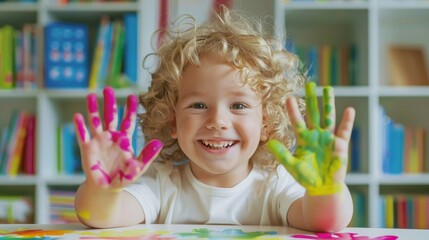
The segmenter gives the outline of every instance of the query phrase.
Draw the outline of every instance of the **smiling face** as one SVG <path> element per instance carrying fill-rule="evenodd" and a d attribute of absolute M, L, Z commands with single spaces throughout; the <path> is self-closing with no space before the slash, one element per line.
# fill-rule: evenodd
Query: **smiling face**
<path fill-rule="evenodd" d="M 208 55 L 201 58 L 201 67 L 190 65 L 183 74 L 183 78 L 179 90 L 179 97 L 175 109 L 175 118 L 172 123 L 172 137 L 177 139 L 182 150 L 190 158 L 192 171 L 196 178 L 209 185 L 221 187 L 229 187 L 233 186 L 245 178 L 248 174 L 250 169 L 249 160 L 259 145 L 263 123 L 263 118 L 261 102 L 256 93 L 248 86 L 243 84 L 239 77 L 237 69 L 227 64 L 217 55 Z"/>

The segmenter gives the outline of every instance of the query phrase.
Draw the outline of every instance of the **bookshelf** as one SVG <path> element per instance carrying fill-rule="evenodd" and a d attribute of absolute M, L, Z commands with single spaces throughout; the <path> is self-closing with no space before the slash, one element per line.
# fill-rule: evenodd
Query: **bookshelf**
<path fill-rule="evenodd" d="M 14 89 L 8 90 L 0 89 L 0 126 L 6 126 L 13 111 L 18 110 L 24 110 L 35 114 L 37 118 L 36 135 L 36 172 L 35 176 L 27 175 L 20 175 L 13 177 L 6 175 L 0 175 L 0 197 L 9 195 L 16 196 L 28 196 L 32 198 L 34 213 L 31 217 L 31 223 L 50 223 L 50 210 L 49 191 L 57 189 L 73 190 L 84 180 L 84 176 L 63 176 L 57 174 L 57 158 L 56 127 L 61 123 L 71 121 L 73 113 L 77 111 L 84 112 L 86 107 L 85 98 L 90 90 L 47 89 L 43 87 L 43 54 L 38 54 L 37 65 L 38 74 L 36 80 L 38 89 Z M 88 38 L 90 62 L 89 67 L 90 68 L 100 20 L 103 15 L 107 15 L 112 18 L 120 18 L 128 13 L 136 13 L 138 25 L 137 38 L 139 46 L 136 50 L 138 56 L 137 65 L 138 72 L 137 87 L 130 89 L 122 89 L 117 91 L 118 103 L 123 105 L 128 94 L 136 94 L 146 90 L 150 83 L 149 73 L 141 68 L 142 58 L 152 52 L 154 43 L 152 33 L 158 28 L 158 4 L 150 0 L 143 0 L 101 3 L 92 2 L 83 4 L 75 3 L 64 5 L 58 5 L 49 0 L 37 0 L 33 2 L 6 1 L 0 3 L 0 26 L 10 25 L 16 29 L 22 29 L 23 25 L 28 23 L 35 24 L 40 34 L 44 26 L 53 22 L 84 23 L 88 28 Z M 38 45 L 36 49 L 39 53 L 43 53 L 43 33 L 37 36 Z M 102 97 L 102 89 L 97 89 L 97 94 Z"/>
<path fill-rule="evenodd" d="M 356 124 L 360 129 L 361 133 L 360 150 L 361 170 L 357 173 L 349 173 L 346 180 L 351 190 L 363 193 L 367 203 L 365 207 L 367 227 L 382 227 L 381 197 L 390 194 L 399 194 L 414 195 L 427 193 L 429 181 L 429 157 L 426 153 L 425 161 L 425 173 L 417 174 L 386 174 L 382 172 L 382 166 L 381 153 L 382 145 L 380 127 L 379 105 L 384 108 L 388 116 L 397 122 L 406 126 L 420 126 L 429 132 L 429 111 L 427 107 L 429 100 L 429 86 L 392 86 L 390 81 L 387 49 L 391 44 L 416 45 L 421 46 L 425 51 L 425 56 L 428 60 L 429 46 L 428 40 L 429 34 L 426 24 L 428 20 L 429 2 L 416 0 L 403 1 L 399 0 L 313 1 L 275 0 L 263 3 L 252 1 L 235 1 L 235 7 L 243 9 L 252 13 L 265 14 L 273 14 L 273 21 L 276 31 L 281 32 L 292 38 L 296 44 L 322 44 L 327 43 L 332 45 L 353 44 L 357 47 L 359 69 L 356 78 L 356 84 L 352 86 L 335 86 L 337 110 L 339 114 L 346 105 L 355 106 L 357 113 Z M 424 148 L 429 150 L 429 142 L 426 141 Z"/>
<path fill-rule="evenodd" d="M 410 194 L 423 194 L 428 192 L 429 173 L 410 175 L 406 174 L 394 175 L 383 174 L 381 170 L 381 146 L 379 106 L 383 106 L 390 117 L 401 124 L 413 126 L 420 126 L 429 131 L 429 111 L 427 107 L 429 100 L 429 86 L 408 86 L 394 87 L 390 85 L 386 49 L 389 44 L 420 44 L 426 51 L 426 60 L 429 47 L 429 31 L 426 26 L 429 19 L 429 2 L 416 0 L 402 1 L 376 0 L 334 1 L 312 2 L 314 1 L 258 0 L 233 0 L 233 7 L 258 16 L 270 15 L 275 17 L 267 19 L 273 25 L 276 31 L 285 32 L 298 44 L 355 44 L 358 50 L 359 68 L 354 86 L 336 86 L 335 89 L 338 114 L 347 106 L 353 106 L 357 109 L 356 124 L 360 129 L 360 172 L 347 174 L 347 183 L 351 190 L 363 193 L 366 203 L 365 207 L 367 227 L 381 227 L 380 196 L 387 194 L 403 193 Z M 85 111 L 85 98 L 89 90 L 54 90 L 39 88 L 35 90 L 0 90 L 0 127 L 6 124 L 13 109 L 23 109 L 37 114 L 37 171 L 35 176 L 20 175 L 16 177 L 0 176 L 0 196 L 5 192 L 20 192 L 33 196 L 35 212 L 34 223 L 49 223 L 49 190 L 60 188 L 73 189 L 84 180 L 84 176 L 59 176 L 56 172 L 55 129 L 51 127 L 70 120 L 74 111 Z M 152 51 L 152 34 L 157 27 L 159 5 L 150 0 L 139 0 L 132 2 L 99 4 L 93 3 L 83 5 L 75 4 L 64 6 L 53 5 L 50 0 L 39 0 L 34 4 L 23 4 L 12 2 L 0 2 L 0 26 L 7 24 L 18 27 L 26 23 L 36 23 L 40 28 L 53 21 L 67 21 L 88 24 L 90 32 L 90 44 L 94 44 L 96 31 L 101 15 L 118 16 L 131 12 L 136 12 L 138 16 L 138 65 L 139 72 L 137 89 L 126 89 L 116 92 L 120 103 L 125 101 L 126 95 L 146 90 L 149 85 L 147 72 L 143 71 L 140 65 L 142 58 Z M 426 141 L 425 149 L 429 149 L 429 141 Z M 42 76 L 38 76 L 37 81 L 43 82 Z M 175 5 L 181 2 L 171 0 Z M 426 164 L 429 160 L 427 154 L 425 160 Z M 424 170 L 429 171 L 429 163 Z M 98 95 L 101 96 L 101 90 L 97 90 Z M 181 0 L 188 4 L 192 1 Z M 90 45 L 90 54 L 94 48 Z"/>

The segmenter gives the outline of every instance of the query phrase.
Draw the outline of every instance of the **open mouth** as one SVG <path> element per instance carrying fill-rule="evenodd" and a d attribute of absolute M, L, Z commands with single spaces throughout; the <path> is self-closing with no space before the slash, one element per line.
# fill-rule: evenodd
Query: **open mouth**
<path fill-rule="evenodd" d="M 216 142 L 204 140 L 200 140 L 201 143 L 206 147 L 212 149 L 224 149 L 229 148 L 235 145 L 236 143 L 236 141 L 216 141 Z"/>

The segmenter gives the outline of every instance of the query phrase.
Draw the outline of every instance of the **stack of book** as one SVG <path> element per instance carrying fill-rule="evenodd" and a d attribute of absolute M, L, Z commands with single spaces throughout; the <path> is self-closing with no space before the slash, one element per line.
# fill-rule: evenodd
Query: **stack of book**
<path fill-rule="evenodd" d="M 394 228 L 406 228 L 429 229 L 429 197 L 426 195 L 403 195 L 399 194 L 397 195 L 385 195 L 381 197 L 381 227 Z"/>
<path fill-rule="evenodd" d="M 137 15 L 133 13 L 125 14 L 122 20 L 117 19 L 113 21 L 111 21 L 108 15 L 102 17 L 99 28 L 97 40 L 95 46 L 89 80 L 89 89 L 102 88 L 107 85 L 118 88 L 128 87 L 134 85 L 137 81 L 137 54 L 138 50 L 137 41 Z"/>
<path fill-rule="evenodd" d="M 0 175 L 16 176 L 19 173 L 30 175 L 34 175 L 35 171 L 35 124 L 36 118 L 34 114 L 23 111 L 14 111 L 7 126 L 1 129 L 0 148 Z"/>
<path fill-rule="evenodd" d="M 382 144 L 381 155 L 382 161 L 382 169 L 384 173 L 391 174 L 418 173 L 423 173 L 425 170 L 425 162 L 426 156 L 425 145 L 426 147 L 425 138 L 425 129 L 422 127 L 409 127 L 399 123 L 397 123 L 386 114 L 384 109 L 380 106 L 380 133 Z"/>
<path fill-rule="evenodd" d="M 25 88 L 37 88 L 36 80 L 37 70 L 36 64 L 37 60 L 36 51 L 37 30 L 35 24 L 24 24 L 22 30 L 15 29 L 11 26 L 7 25 L 0 28 L 0 89 Z"/>
<path fill-rule="evenodd" d="M 357 47 L 354 45 L 348 45 L 336 46 L 325 44 L 318 46 L 296 46 L 290 38 L 286 43 L 286 49 L 296 54 L 301 60 L 308 73 L 308 77 L 319 85 L 324 86 L 328 85 L 335 86 L 353 86 L 357 85 L 358 63 Z"/>
<path fill-rule="evenodd" d="M 59 190 L 51 189 L 49 197 L 50 203 L 50 223 L 53 224 L 75 223 L 79 223 L 78 219 L 75 212 L 74 205 L 75 192 L 67 190 Z"/>

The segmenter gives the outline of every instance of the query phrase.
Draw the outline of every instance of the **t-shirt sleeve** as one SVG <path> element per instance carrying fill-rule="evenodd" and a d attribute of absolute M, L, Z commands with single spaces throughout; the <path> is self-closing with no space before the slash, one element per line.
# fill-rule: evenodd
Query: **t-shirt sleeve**
<path fill-rule="evenodd" d="M 277 170 L 277 174 L 279 178 L 279 182 L 277 186 L 279 187 L 280 194 L 278 196 L 278 205 L 280 217 L 282 219 L 283 225 L 289 225 L 287 221 L 287 213 L 292 203 L 301 197 L 305 195 L 305 190 L 286 170 L 282 165 L 279 165 L 276 170 Z"/>
<path fill-rule="evenodd" d="M 153 163 L 147 171 L 134 183 L 126 187 L 124 190 L 131 194 L 139 203 L 142 208 L 144 212 L 145 218 L 145 223 L 155 223 L 157 219 L 158 214 L 160 210 L 160 195 L 161 181 L 159 171 L 160 169 L 157 163 Z"/>

